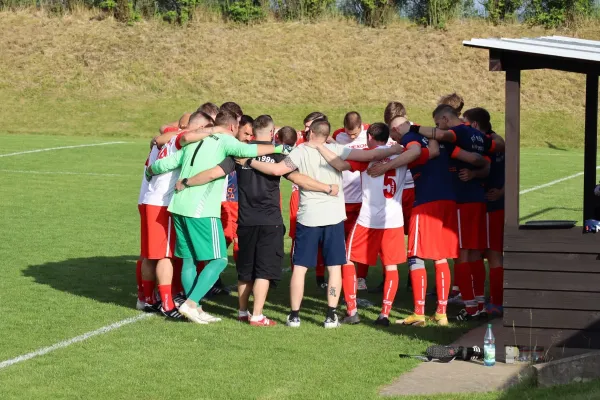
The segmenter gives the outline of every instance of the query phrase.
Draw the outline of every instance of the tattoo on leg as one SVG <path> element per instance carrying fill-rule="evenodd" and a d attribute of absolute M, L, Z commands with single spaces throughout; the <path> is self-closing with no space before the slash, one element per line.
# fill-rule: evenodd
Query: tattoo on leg
<path fill-rule="evenodd" d="M 333 297 L 336 297 L 336 288 L 334 287 L 330 287 L 329 290 L 329 295 Z"/>

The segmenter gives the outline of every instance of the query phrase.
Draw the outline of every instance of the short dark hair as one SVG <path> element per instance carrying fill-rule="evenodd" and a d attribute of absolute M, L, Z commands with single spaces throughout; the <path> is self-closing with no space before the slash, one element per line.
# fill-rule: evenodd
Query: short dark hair
<path fill-rule="evenodd" d="M 280 143 L 285 144 L 290 146 L 294 146 L 296 143 L 298 138 L 297 137 L 297 131 L 292 127 L 288 126 L 284 126 L 278 130 L 277 135 L 278 138 Z"/>
<path fill-rule="evenodd" d="M 269 126 L 274 124 L 274 122 L 271 116 L 267 115 L 261 115 L 255 119 L 252 125 L 253 133 L 256 135 L 258 131 L 259 131 L 263 130 Z"/>
<path fill-rule="evenodd" d="M 489 133 L 492 129 L 491 121 L 491 117 L 488 111 L 480 107 L 476 107 L 478 108 L 473 108 L 468 110 L 463 113 L 463 117 L 470 122 L 475 122 L 479 125 L 480 129 L 486 133 Z"/>
<path fill-rule="evenodd" d="M 389 139 L 389 127 L 385 123 L 379 122 L 377 123 L 371 124 L 367 130 L 367 135 L 371 136 L 375 140 L 379 142 L 387 143 Z"/>
<path fill-rule="evenodd" d="M 310 132 L 315 134 L 319 136 L 323 136 L 325 137 L 329 136 L 330 132 L 331 132 L 331 128 L 330 124 L 328 120 L 324 118 L 314 119 L 310 127 Z"/>
<path fill-rule="evenodd" d="M 205 113 L 209 115 L 214 115 L 218 114 L 219 110 L 219 107 L 215 104 L 211 102 L 208 102 L 203 104 L 199 107 L 197 111 L 200 111 Z"/>
<path fill-rule="evenodd" d="M 464 98 L 455 92 L 450 94 L 442 96 L 438 101 L 438 105 L 447 105 L 453 108 L 458 117 L 459 117 L 464 106 Z"/>
<path fill-rule="evenodd" d="M 190 125 L 195 122 L 199 119 L 203 118 L 207 120 L 209 124 L 214 122 L 212 117 L 206 113 L 201 111 L 197 111 L 193 113 L 192 113 L 189 119 L 188 125 Z"/>
<path fill-rule="evenodd" d="M 439 104 L 435 109 L 432 114 L 433 118 L 436 118 L 437 116 L 444 115 L 453 114 L 451 115 L 457 116 L 455 109 L 452 106 L 444 104 Z"/>
<path fill-rule="evenodd" d="M 247 115 L 242 115 L 239 124 L 240 127 L 250 124 L 252 125 L 254 123 L 254 119 L 251 116 Z"/>
<path fill-rule="evenodd" d="M 233 102 L 226 102 L 221 105 L 219 112 L 220 111 L 227 111 L 231 112 L 236 115 L 237 118 L 241 118 L 243 116 L 243 112 L 241 108 L 237 103 Z"/>
<path fill-rule="evenodd" d="M 233 113 L 225 110 L 221 110 L 217 115 L 214 122 L 215 126 L 220 126 L 237 125 L 238 121 L 237 120 L 237 116 Z"/>
<path fill-rule="evenodd" d="M 343 124 L 345 129 L 350 130 L 356 129 L 362 125 L 362 119 L 359 113 L 355 111 L 352 111 L 347 113 L 344 118 Z"/>
<path fill-rule="evenodd" d="M 389 124 L 393 119 L 397 117 L 406 117 L 406 108 L 401 102 L 393 101 L 389 102 L 384 111 L 384 123 Z"/>
<path fill-rule="evenodd" d="M 305 124 L 311 121 L 313 121 L 317 119 L 323 119 L 327 120 L 327 116 L 324 114 L 320 112 L 312 112 L 306 116 L 303 122 Z"/>

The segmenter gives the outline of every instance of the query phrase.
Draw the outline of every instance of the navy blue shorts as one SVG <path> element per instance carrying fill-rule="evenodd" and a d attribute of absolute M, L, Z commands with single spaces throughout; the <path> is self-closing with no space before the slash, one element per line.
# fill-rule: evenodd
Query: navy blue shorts
<path fill-rule="evenodd" d="M 334 225 L 314 227 L 305 226 L 299 223 L 296 226 L 296 233 L 293 252 L 293 264 L 297 266 L 312 267 L 317 267 L 317 257 L 319 246 L 322 245 L 322 253 L 325 266 L 345 265 L 347 263 L 344 227 L 344 221 Z"/>

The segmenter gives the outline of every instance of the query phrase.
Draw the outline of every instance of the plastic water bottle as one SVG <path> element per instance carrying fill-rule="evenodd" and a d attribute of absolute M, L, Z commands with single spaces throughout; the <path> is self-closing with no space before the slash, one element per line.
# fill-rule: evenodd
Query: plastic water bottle
<path fill-rule="evenodd" d="M 495 357 L 495 338 L 492 332 L 492 325 L 488 323 L 488 327 L 485 334 L 484 339 L 484 366 L 494 366 L 496 362 Z"/>

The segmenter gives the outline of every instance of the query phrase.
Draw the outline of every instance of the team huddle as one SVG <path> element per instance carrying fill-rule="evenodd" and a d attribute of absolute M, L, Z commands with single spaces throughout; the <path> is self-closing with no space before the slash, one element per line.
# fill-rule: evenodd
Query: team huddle
<path fill-rule="evenodd" d="M 324 290 L 327 302 L 324 328 L 360 323 L 356 291 L 367 290 L 367 273 L 381 259 L 384 280 L 373 292 L 382 292 L 382 310 L 375 324 L 389 327 L 389 316 L 399 285 L 398 265 L 408 261 L 414 304 L 414 313 L 396 324 L 424 326 L 427 279 L 425 260 L 434 261 L 437 308 L 430 321 L 441 326 L 449 324 L 446 310 L 450 295 L 465 305 L 455 318 L 461 321 L 502 315 L 504 195 L 504 140 L 492 130 L 489 113 L 481 107 L 462 112 L 464 101 L 456 94 L 442 97 L 433 113 L 434 126 L 426 127 L 409 121 L 403 104 L 391 101 L 384 110 L 384 122 L 365 124 L 357 111 L 345 114 L 342 128 L 332 132 L 327 116 L 317 111 L 305 117 L 303 131 L 287 126 L 279 128 L 270 116 L 249 117 L 236 103 L 204 104 L 194 113 L 183 115 L 179 121 L 161 127 L 146 161 L 138 203 L 141 219 L 141 253 L 137 266 L 138 310 L 161 313 L 167 318 L 205 324 L 221 321 L 203 309 L 200 300 L 226 290 L 219 277 L 227 265 L 227 247 L 232 244 L 238 277 L 239 310 L 238 319 L 254 326 L 273 326 L 277 323 L 262 314 L 270 286 L 281 280 L 285 230 L 281 209 L 280 176 L 292 182 L 288 236 L 292 239 L 289 327 L 299 327 L 307 268 L 316 268 L 317 285 Z M 486 270 L 484 258 L 490 267 L 490 301 L 485 298 Z M 338 317 L 337 308 L 342 293 L 346 308 L 345 315 Z M 454 289 L 453 287 L 449 260 L 454 259 Z"/>

